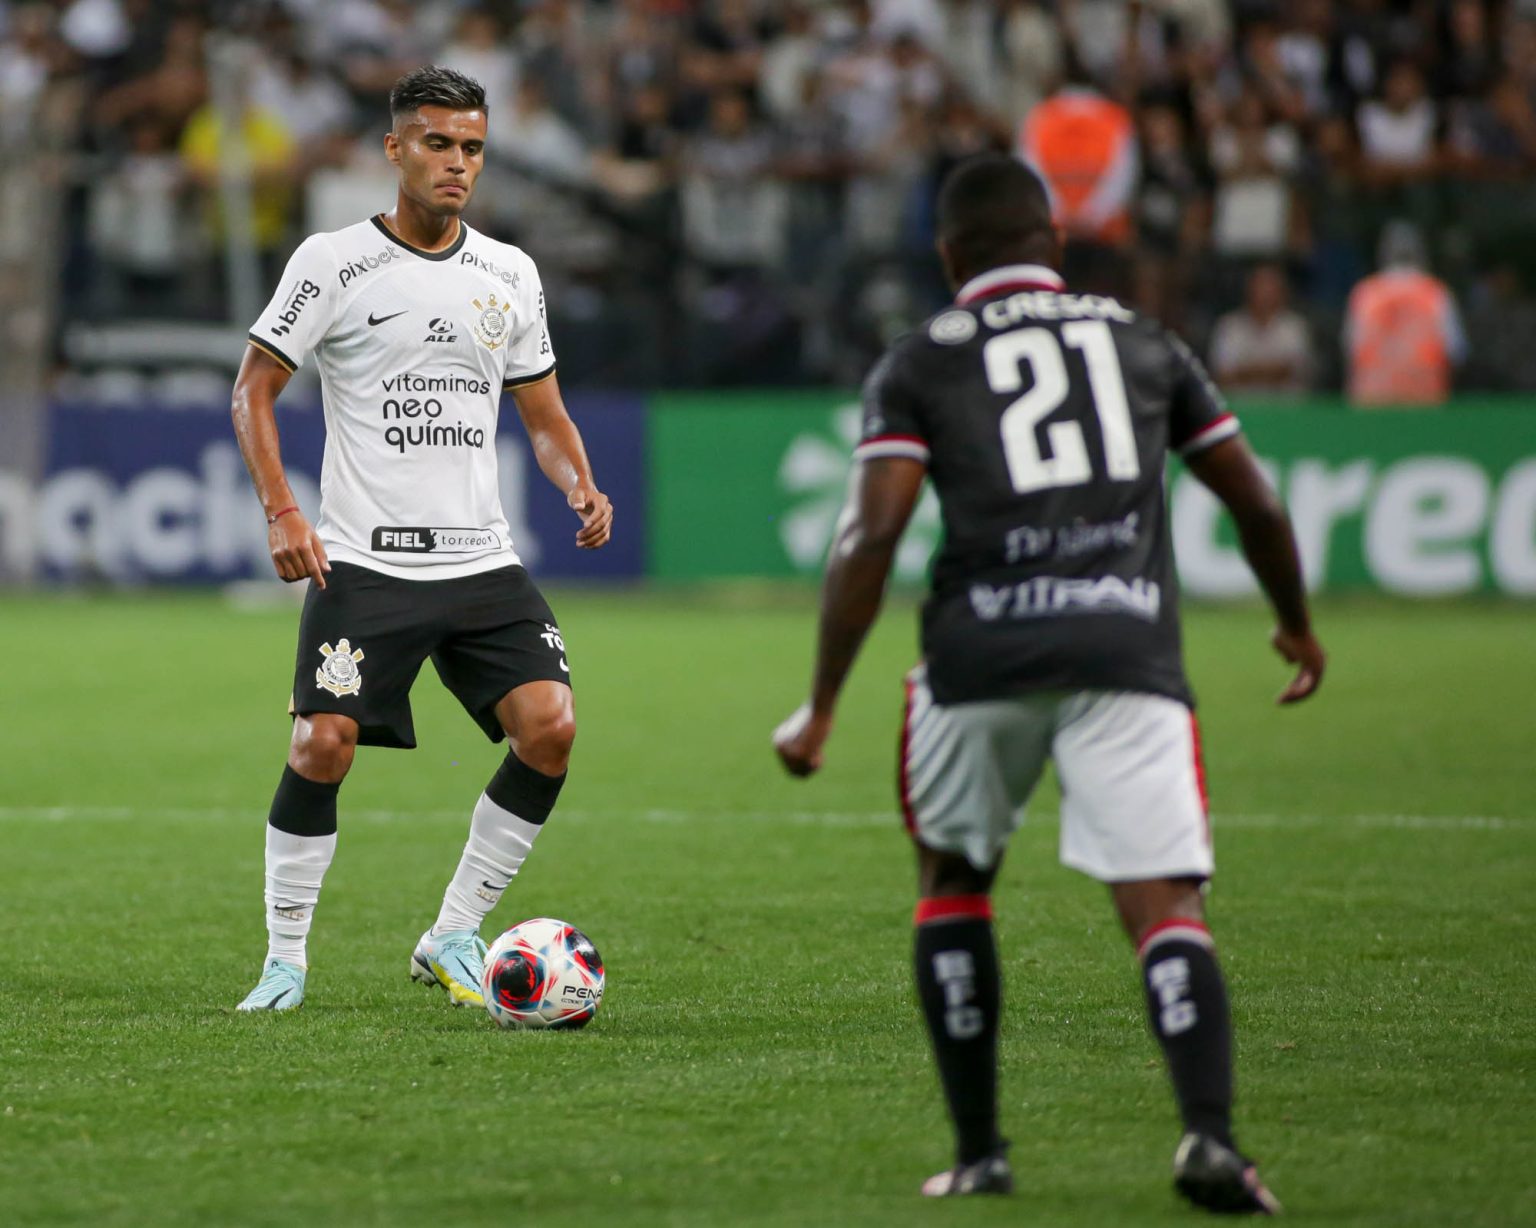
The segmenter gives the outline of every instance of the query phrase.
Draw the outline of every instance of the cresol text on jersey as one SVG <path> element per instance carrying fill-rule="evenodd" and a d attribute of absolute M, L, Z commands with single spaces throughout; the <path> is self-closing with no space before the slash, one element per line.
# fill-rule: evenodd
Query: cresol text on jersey
<path fill-rule="evenodd" d="M 469 425 L 458 419 L 450 423 L 440 421 L 445 409 L 443 401 L 435 396 L 410 396 L 405 393 L 455 393 L 486 397 L 492 392 L 488 380 L 458 375 L 425 375 L 407 372 L 384 379 L 381 384 L 387 396 L 381 407 L 385 441 L 403 455 L 408 448 L 433 447 L 485 447 L 487 433 L 484 428 Z"/>

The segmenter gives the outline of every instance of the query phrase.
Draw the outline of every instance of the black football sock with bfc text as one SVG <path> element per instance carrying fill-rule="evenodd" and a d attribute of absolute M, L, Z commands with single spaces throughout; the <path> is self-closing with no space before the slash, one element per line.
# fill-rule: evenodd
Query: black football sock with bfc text
<path fill-rule="evenodd" d="M 1151 927 L 1138 947 L 1152 1030 L 1163 1050 L 1185 1130 L 1211 1135 L 1230 1148 L 1233 1089 L 1231 1020 L 1224 980 L 1208 928 L 1198 921 L 1175 919 Z"/>
<path fill-rule="evenodd" d="M 978 1161 L 1002 1146 L 997 1130 L 997 1037 L 1001 1005 L 1001 981 L 988 897 L 983 894 L 924 898 L 915 911 L 914 967 L 919 998 L 957 1138 L 957 1161 L 963 1165 Z"/>

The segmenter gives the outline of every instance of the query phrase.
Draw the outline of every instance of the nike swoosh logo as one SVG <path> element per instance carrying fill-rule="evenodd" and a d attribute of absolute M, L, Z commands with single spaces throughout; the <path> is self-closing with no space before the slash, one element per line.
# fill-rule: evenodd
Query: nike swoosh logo
<path fill-rule="evenodd" d="M 503 884 L 499 886 L 493 884 L 483 879 L 481 885 L 488 890 L 493 891 L 504 891 L 509 884 Z"/>
<path fill-rule="evenodd" d="M 371 326 L 376 326 L 405 314 L 408 314 L 408 309 L 385 316 L 377 317 L 372 314 L 368 317 L 368 324 Z"/>

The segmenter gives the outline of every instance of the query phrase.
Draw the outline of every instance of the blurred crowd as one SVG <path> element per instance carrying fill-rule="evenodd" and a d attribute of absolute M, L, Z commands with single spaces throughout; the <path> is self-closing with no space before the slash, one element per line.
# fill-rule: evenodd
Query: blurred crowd
<path fill-rule="evenodd" d="M 23 164 L 60 174 L 64 318 L 215 318 L 233 312 L 223 259 L 229 131 L 238 124 L 251 185 L 248 222 L 268 286 L 304 233 L 343 226 L 393 203 L 380 145 L 390 83 L 428 60 L 461 69 L 485 84 L 491 114 L 487 170 L 470 221 L 528 249 L 543 268 L 565 378 L 612 385 L 854 382 L 885 343 L 946 299 L 931 247 L 933 190 L 948 167 L 980 149 L 1014 150 L 1045 173 L 1070 241 L 1069 280 L 1118 295 L 1188 333 L 1229 386 L 1281 396 L 1348 386 L 1363 283 L 1381 264 L 1415 271 L 1457 388 L 1536 389 L 1536 0 L 492 0 L 0 0 L 0 139 L 13 181 Z M 0 225 L 23 242 L 28 218 L 13 183 Z"/>

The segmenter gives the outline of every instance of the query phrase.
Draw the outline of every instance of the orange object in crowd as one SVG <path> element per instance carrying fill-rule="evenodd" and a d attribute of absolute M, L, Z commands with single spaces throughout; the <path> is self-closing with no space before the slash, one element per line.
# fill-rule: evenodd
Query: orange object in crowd
<path fill-rule="evenodd" d="M 1072 237 L 1113 245 L 1123 244 L 1130 236 L 1132 203 L 1139 163 L 1134 123 L 1128 109 L 1089 89 L 1069 88 L 1056 93 L 1031 109 L 1020 127 L 1017 152 L 1044 180 L 1050 193 L 1056 222 Z"/>
<path fill-rule="evenodd" d="M 1360 405 L 1439 405 L 1449 398 L 1451 367 L 1462 341 L 1454 301 L 1444 283 L 1426 272 L 1410 268 L 1389 268 L 1360 281 L 1351 292 L 1346 315 L 1350 369 L 1348 390 L 1351 402 Z"/>

